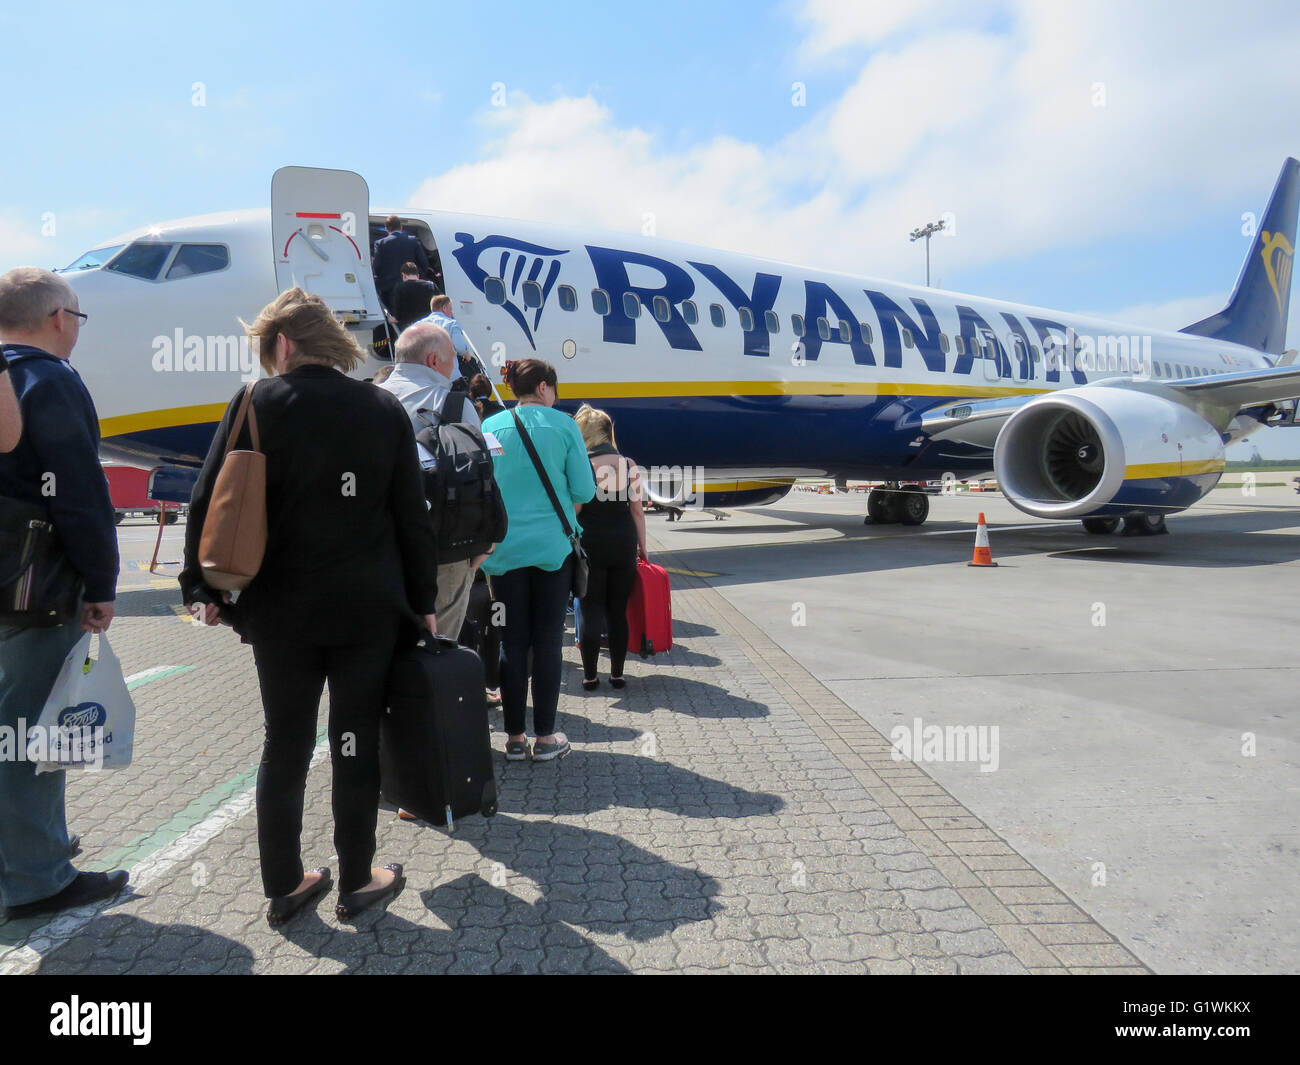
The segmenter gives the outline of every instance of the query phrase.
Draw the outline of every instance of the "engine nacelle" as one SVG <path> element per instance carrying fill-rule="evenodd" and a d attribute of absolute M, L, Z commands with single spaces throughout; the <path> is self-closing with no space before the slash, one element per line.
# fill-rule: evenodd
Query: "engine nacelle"
<path fill-rule="evenodd" d="M 1221 434 L 1194 411 L 1161 395 L 1125 387 L 1092 386 L 1054 392 L 1028 402 L 1005 422 L 994 447 L 994 470 L 1003 494 L 1021 511 L 1042 518 L 1070 518 L 1094 515 L 1117 516 L 1138 512 L 1166 514 L 1186 509 L 1215 487 L 1224 470 L 1224 449 Z"/>

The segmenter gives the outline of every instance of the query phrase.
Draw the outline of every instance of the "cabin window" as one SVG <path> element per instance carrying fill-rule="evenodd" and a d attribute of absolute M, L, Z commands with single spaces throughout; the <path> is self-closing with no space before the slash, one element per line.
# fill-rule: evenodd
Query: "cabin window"
<path fill-rule="evenodd" d="M 506 291 L 502 279 L 494 277 L 487 277 L 484 282 L 484 295 L 488 303 L 492 305 L 503 305 L 506 301 Z"/>
<path fill-rule="evenodd" d="M 904 327 L 900 330 L 903 346 L 910 349 L 913 347 L 913 338 L 910 329 Z"/>
<path fill-rule="evenodd" d="M 742 307 L 737 310 L 741 328 L 745 332 L 752 332 L 755 327 L 754 317 L 751 309 L 747 307 Z"/>
<path fill-rule="evenodd" d="M 860 334 L 865 343 L 869 344 L 873 343 L 873 332 L 871 326 L 865 322 L 859 322 Z"/>
<path fill-rule="evenodd" d="M 682 303 L 681 309 L 683 320 L 689 325 L 696 325 L 699 319 L 697 306 L 693 301 L 687 300 Z"/>
<path fill-rule="evenodd" d="M 1030 348 L 1032 362 L 1036 364 L 1041 362 L 1042 358 L 1040 350 L 1038 346 L 1035 345 Z"/>
<path fill-rule="evenodd" d="M 594 312 L 602 317 L 609 315 L 611 310 L 611 305 L 608 293 L 601 289 L 594 289 L 591 294 L 592 298 L 592 304 Z"/>
<path fill-rule="evenodd" d="M 821 340 L 825 341 L 829 341 L 831 337 L 830 326 L 827 317 L 819 317 L 816 322 L 817 332 Z"/>
<path fill-rule="evenodd" d="M 635 293 L 625 292 L 622 299 L 624 313 L 628 317 L 634 319 L 640 317 L 641 307 L 641 303 L 638 297 Z"/>
<path fill-rule="evenodd" d="M 802 315 L 796 314 L 791 314 L 791 325 L 792 333 L 797 337 L 803 337 L 805 334 L 805 321 Z"/>
<path fill-rule="evenodd" d="M 543 300 L 543 296 L 541 286 L 537 281 L 524 281 L 523 288 L 523 299 L 525 308 L 538 308 L 542 306 Z"/>
<path fill-rule="evenodd" d="M 225 245 L 213 244 L 186 244 L 181 246 L 166 273 L 166 280 L 176 279 L 219 271 L 229 267 L 229 250 Z"/>
<path fill-rule="evenodd" d="M 558 287 L 558 298 L 559 304 L 562 310 L 569 312 L 575 311 L 577 307 L 577 294 L 575 289 L 571 285 L 565 284 Z"/>
<path fill-rule="evenodd" d="M 965 355 L 965 342 L 963 336 L 960 334 L 955 334 L 953 339 L 954 347 L 956 354 L 961 355 Z"/>
<path fill-rule="evenodd" d="M 107 270 L 150 281 L 155 280 L 164 264 L 170 255 L 174 245 L 167 243 L 151 243 L 138 241 L 131 244 L 103 268 Z"/>
<path fill-rule="evenodd" d="M 850 322 L 842 319 L 839 324 L 839 333 L 841 342 L 848 344 L 852 342 L 853 337 L 852 332 L 852 327 Z"/>
<path fill-rule="evenodd" d="M 1157 378 L 1163 376 L 1161 371 L 1161 367 L 1159 363 L 1153 363 L 1154 374 Z"/>
<path fill-rule="evenodd" d="M 764 315 L 767 331 L 771 334 L 779 334 L 780 330 L 780 319 L 778 314 L 773 310 L 767 310 Z"/>
<path fill-rule="evenodd" d="M 940 348 L 942 353 L 947 354 L 950 349 L 950 344 L 948 336 L 944 333 L 940 333 L 939 338 Z"/>
<path fill-rule="evenodd" d="M 710 305 L 710 320 L 715 327 L 724 327 L 726 321 L 724 308 L 719 304 L 715 303 Z"/>
<path fill-rule="evenodd" d="M 657 320 L 663 323 L 669 322 L 671 318 L 671 307 L 665 296 L 655 296 L 653 302 L 654 315 Z"/>

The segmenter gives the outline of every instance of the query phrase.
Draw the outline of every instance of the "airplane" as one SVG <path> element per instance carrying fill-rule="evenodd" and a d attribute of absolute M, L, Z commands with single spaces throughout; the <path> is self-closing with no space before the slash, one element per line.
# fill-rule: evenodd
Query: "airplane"
<path fill-rule="evenodd" d="M 1287 158 L 1225 309 L 1179 331 L 1145 330 L 1087 316 L 793 265 L 652 238 L 439 211 L 396 211 L 441 268 L 455 312 L 491 377 L 507 360 L 538 356 L 558 367 L 561 410 L 588 402 L 612 413 L 621 449 L 651 470 L 657 501 L 676 506 L 743 506 L 775 501 L 806 476 L 884 482 L 867 496 L 867 521 L 920 526 L 929 514 L 925 481 L 992 476 L 1015 507 L 1038 518 L 1079 519 L 1091 534 L 1165 532 L 1165 516 L 1188 508 L 1213 488 L 1224 470 L 1224 447 L 1267 425 L 1295 425 L 1300 376 L 1293 351 L 1283 353 L 1300 191 L 1300 161 Z M 368 379 L 383 363 L 370 342 L 385 320 L 370 268 L 371 244 L 390 211 L 371 211 L 365 179 L 354 172 L 290 166 L 273 174 L 270 208 L 211 214 L 142 227 L 93 248 L 63 271 L 90 316 L 75 362 L 100 410 L 103 458 L 154 469 L 150 496 L 184 503 L 227 403 L 260 369 L 240 324 L 293 284 L 320 295 L 369 352 L 357 375 Z"/>

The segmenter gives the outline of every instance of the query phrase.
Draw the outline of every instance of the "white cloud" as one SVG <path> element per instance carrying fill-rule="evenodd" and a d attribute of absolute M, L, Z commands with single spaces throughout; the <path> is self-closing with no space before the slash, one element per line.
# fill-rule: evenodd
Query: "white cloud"
<path fill-rule="evenodd" d="M 416 205 L 640 232 L 649 212 L 658 236 L 801 263 L 883 277 L 916 275 L 917 251 L 906 242 L 911 227 L 950 211 L 956 215 L 958 236 L 941 242 L 944 279 L 955 289 L 970 268 L 1050 250 L 1062 254 L 1119 236 L 1160 241 L 1164 233 L 1183 229 L 1189 211 L 1259 211 L 1286 152 L 1300 144 L 1300 65 L 1278 61 L 1270 41 L 1296 37 L 1300 11 L 1281 6 L 1261 19 L 1210 2 L 1158 8 L 1112 0 L 1088 5 L 1040 4 L 1031 0 L 960 7 L 945 0 L 887 5 L 807 0 L 798 16 L 808 28 L 802 54 L 856 61 L 859 73 L 837 99 L 810 113 L 803 125 L 771 144 L 719 137 L 684 150 L 670 149 L 645 130 L 625 125 L 593 96 L 536 101 L 514 94 L 509 107 L 484 113 L 485 142 L 478 161 L 426 179 L 411 199 Z"/>

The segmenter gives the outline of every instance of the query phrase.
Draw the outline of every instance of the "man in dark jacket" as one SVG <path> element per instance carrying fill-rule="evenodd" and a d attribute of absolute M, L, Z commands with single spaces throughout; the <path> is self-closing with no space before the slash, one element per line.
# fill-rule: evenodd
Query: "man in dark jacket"
<path fill-rule="evenodd" d="M 84 320 L 75 291 L 59 276 L 33 267 L 19 267 L 0 277 L 0 344 L 20 407 L 23 431 L 15 449 L 0 456 L 0 495 L 39 506 L 47 510 L 68 559 L 85 584 L 79 616 L 64 624 L 43 628 L 0 624 L 0 725 L 12 736 L 35 724 L 65 658 L 84 631 L 105 632 L 112 620 L 119 567 L 113 507 L 98 455 L 98 420 L 92 399 L 69 360 Z M 126 885 L 127 872 L 83 873 L 72 867 L 65 817 L 63 771 L 36 775 L 34 765 L 18 751 L 0 761 L 0 895 L 10 920 L 55 912 L 113 896 Z"/>
<path fill-rule="evenodd" d="M 429 263 L 426 251 L 418 238 L 405 232 L 401 220 L 393 214 L 386 221 L 387 235 L 375 242 L 372 251 L 372 261 L 377 291 L 386 308 L 393 312 L 392 294 L 401 278 L 401 271 L 404 263 L 413 262 L 417 265 L 422 276 L 429 271 Z"/>
<path fill-rule="evenodd" d="M 419 269 L 415 263 L 407 262 L 402 266 L 401 279 L 392 291 L 391 300 L 391 311 L 397 323 L 396 327 L 399 333 L 415 322 L 430 315 L 432 299 L 440 293 L 433 283 L 420 278 Z"/>

